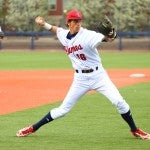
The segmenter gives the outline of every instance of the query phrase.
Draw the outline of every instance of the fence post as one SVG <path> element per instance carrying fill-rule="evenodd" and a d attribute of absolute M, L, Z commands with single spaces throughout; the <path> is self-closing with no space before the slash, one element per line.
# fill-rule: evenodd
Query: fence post
<path fill-rule="evenodd" d="M 119 39 L 119 45 L 118 46 L 119 50 L 122 50 L 123 49 L 122 42 L 122 38 L 120 34 Z"/>
<path fill-rule="evenodd" d="M 0 51 L 2 48 L 2 44 L 0 40 Z"/>
<path fill-rule="evenodd" d="M 31 47 L 29 47 L 33 50 L 35 48 L 34 41 L 34 33 L 32 31 L 31 40 Z"/>
<path fill-rule="evenodd" d="M 149 37 L 149 51 L 150 49 L 150 35 Z"/>

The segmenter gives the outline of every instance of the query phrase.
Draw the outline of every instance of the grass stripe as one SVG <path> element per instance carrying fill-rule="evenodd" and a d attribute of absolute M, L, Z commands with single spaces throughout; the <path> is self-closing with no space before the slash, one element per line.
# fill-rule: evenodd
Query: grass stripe
<path fill-rule="evenodd" d="M 0 55 L 0 70 L 20 70 L 27 69 L 25 70 L 42 69 L 68 69 L 72 68 L 71 63 L 65 52 L 18 52 L 1 52 Z M 107 69 L 110 68 L 150 68 L 150 53 L 125 53 L 120 52 L 116 53 L 100 53 L 104 67 Z"/>

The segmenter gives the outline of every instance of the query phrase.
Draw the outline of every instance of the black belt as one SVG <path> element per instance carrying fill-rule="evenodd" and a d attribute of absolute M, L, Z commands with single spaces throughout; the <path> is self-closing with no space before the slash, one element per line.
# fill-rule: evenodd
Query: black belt
<path fill-rule="evenodd" d="M 95 70 L 91 68 L 92 69 L 81 70 L 82 73 L 90 73 L 94 71 Z M 79 70 L 75 70 L 77 74 L 78 72 L 79 74 Z M 98 70 L 98 65 L 95 69 Z"/>

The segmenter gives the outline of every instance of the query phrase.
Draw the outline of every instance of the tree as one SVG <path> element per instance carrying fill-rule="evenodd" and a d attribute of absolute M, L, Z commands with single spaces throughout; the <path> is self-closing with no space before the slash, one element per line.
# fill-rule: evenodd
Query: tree
<path fill-rule="evenodd" d="M 114 19 L 116 20 L 117 24 L 117 29 L 121 31 L 140 31 L 147 30 L 150 25 L 150 20 L 147 18 L 149 18 L 150 10 L 149 11 L 150 1 L 148 0 L 135 0 L 133 1 L 129 0 L 123 1 L 119 0 L 121 1 L 115 1 L 118 3 L 116 3 Z"/>
<path fill-rule="evenodd" d="M 9 13 L 8 14 L 9 8 L 9 0 L 2 0 L 4 1 L 0 1 L 0 26 L 3 26 L 4 28 L 5 31 L 5 23 L 6 17 Z"/>
<path fill-rule="evenodd" d="M 10 2 L 10 4 L 9 15 L 6 16 L 6 20 L 7 26 L 9 29 L 9 30 L 22 31 L 29 31 L 33 30 L 34 24 L 34 18 L 39 15 L 46 16 L 48 16 L 48 9 L 49 11 L 48 1 L 46 0 L 35 0 L 33 1 L 29 0 L 23 1 L 25 0 L 9 0 Z M 38 28 L 37 26 L 34 27 Z"/>
<path fill-rule="evenodd" d="M 84 20 L 83 25 L 88 28 L 91 29 L 92 29 L 95 27 L 95 23 L 99 21 L 102 16 L 107 15 L 112 20 L 116 27 L 118 31 L 138 31 L 149 30 L 150 24 L 150 18 L 149 20 L 150 10 L 149 8 L 150 4 L 150 0 L 133 0 L 135 1 L 127 0 L 91 0 L 81 0 L 75 1 L 77 0 L 70 0 L 72 1 L 68 1 L 66 9 L 68 10 L 72 9 L 72 5 L 73 7 L 73 9 L 77 9 L 81 11 L 84 15 Z"/>
<path fill-rule="evenodd" d="M 74 6 L 73 9 L 77 9 L 81 11 L 84 15 L 83 26 L 87 27 L 87 28 L 95 30 L 95 24 L 99 21 L 102 16 L 107 15 L 111 17 L 114 13 L 114 6 L 115 0 L 104 0 L 106 1 L 100 0 L 81 0 L 75 1 L 77 0 L 71 0 L 73 1 L 68 1 L 68 5 L 66 9 L 70 10 L 71 8 L 72 10 L 72 6 Z"/>
<path fill-rule="evenodd" d="M 84 15 L 83 26 L 90 29 L 95 29 L 95 24 L 99 21 L 102 16 L 107 15 L 108 15 L 116 27 L 118 31 L 140 31 L 149 30 L 150 24 L 150 20 L 149 18 L 150 14 L 150 10 L 149 8 L 150 4 L 150 0 L 133 0 L 135 1 L 127 0 L 77 0 L 67 0 L 67 6 L 63 9 L 67 9 L 68 11 L 72 9 L 76 9 L 80 10 L 83 14 Z M 48 0 L 35 0 L 33 1 L 29 0 L 23 1 L 25 0 L 1 0 L 0 3 L 0 23 L 4 25 L 6 25 L 6 29 L 10 31 L 14 30 L 17 31 L 29 31 L 33 30 L 33 26 L 37 30 L 43 30 L 43 29 L 33 25 L 33 21 L 36 16 L 40 15 L 46 18 L 48 22 L 51 21 L 50 16 L 48 13 L 49 11 L 49 4 Z"/>

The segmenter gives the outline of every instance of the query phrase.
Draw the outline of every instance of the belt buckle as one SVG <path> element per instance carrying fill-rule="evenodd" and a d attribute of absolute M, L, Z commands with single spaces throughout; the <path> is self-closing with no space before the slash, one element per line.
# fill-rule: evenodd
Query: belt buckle
<path fill-rule="evenodd" d="M 83 70 L 82 69 L 82 73 L 90 73 L 94 71 L 92 68 L 91 69 Z"/>
<path fill-rule="evenodd" d="M 81 70 L 82 73 L 90 73 L 94 71 L 94 69 L 90 68 L 92 69 Z M 98 66 L 96 66 L 95 70 L 98 70 Z M 77 74 L 78 72 L 79 74 L 79 70 L 75 70 Z"/>

